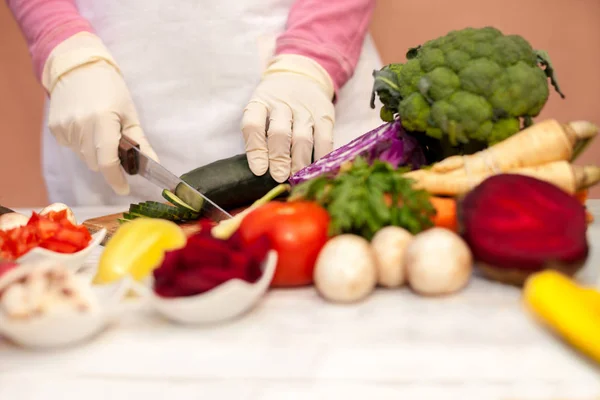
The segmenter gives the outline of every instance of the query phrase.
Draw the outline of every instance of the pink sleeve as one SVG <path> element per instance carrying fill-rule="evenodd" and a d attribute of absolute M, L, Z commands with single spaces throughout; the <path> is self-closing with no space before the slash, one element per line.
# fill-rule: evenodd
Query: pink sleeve
<path fill-rule="evenodd" d="M 316 61 L 328 71 L 334 82 L 336 92 L 350 79 L 358 62 L 365 37 L 367 33 L 375 6 L 375 0 L 296 0 L 289 14 L 286 31 L 277 39 L 276 54 L 295 54 L 307 56 Z"/>
<path fill-rule="evenodd" d="M 73 0 L 7 0 L 8 6 L 15 18 L 26 39 L 32 58 L 36 76 L 40 79 L 45 62 L 52 50 L 65 39 L 79 32 L 93 32 L 92 28 L 88 21 L 80 15 Z"/>

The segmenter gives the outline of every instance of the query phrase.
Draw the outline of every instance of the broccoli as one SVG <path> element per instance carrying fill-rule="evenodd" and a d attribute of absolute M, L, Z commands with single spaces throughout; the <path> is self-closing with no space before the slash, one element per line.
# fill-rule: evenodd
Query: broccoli
<path fill-rule="evenodd" d="M 375 108 L 374 96 L 378 96 L 383 105 L 380 115 L 383 121 L 391 121 L 399 117 L 406 131 L 425 134 L 416 136 L 428 151 L 428 161 L 433 162 L 453 154 L 470 154 L 503 140 L 532 123 L 532 118 L 538 115 L 548 100 L 549 94 L 548 78 L 560 96 L 564 97 L 555 78 L 552 64 L 546 52 L 534 50 L 524 38 L 518 35 L 506 35 L 492 27 L 460 29 L 409 50 L 406 56 L 407 62 L 388 65 L 373 74 L 375 80 L 371 100 L 371 107 Z"/>

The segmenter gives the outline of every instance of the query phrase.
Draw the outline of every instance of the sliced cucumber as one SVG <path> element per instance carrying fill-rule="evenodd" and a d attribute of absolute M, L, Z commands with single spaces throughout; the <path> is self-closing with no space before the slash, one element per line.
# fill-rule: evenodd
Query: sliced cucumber
<path fill-rule="evenodd" d="M 143 214 L 138 212 L 130 212 L 129 214 L 131 218 L 131 219 L 140 218 L 146 218 L 146 215 Z"/>
<path fill-rule="evenodd" d="M 144 215 L 140 215 L 139 213 L 131 212 L 126 212 L 124 213 L 123 214 L 123 219 L 128 220 L 130 220 L 141 217 L 144 217 Z"/>
<path fill-rule="evenodd" d="M 192 190 L 188 185 L 180 183 L 175 189 L 176 198 L 177 198 L 183 203 L 187 205 L 195 212 L 199 212 L 202 208 L 204 201 L 205 200 Z"/>
<path fill-rule="evenodd" d="M 180 208 L 186 211 L 189 211 L 197 213 L 200 211 L 201 207 L 196 209 L 189 205 L 180 198 L 177 195 L 166 189 L 165 188 L 162 192 L 163 199 L 164 198 L 175 206 Z"/>
<path fill-rule="evenodd" d="M 124 219 L 144 217 L 163 219 L 174 221 L 178 221 L 195 220 L 199 218 L 199 214 L 191 210 L 154 201 L 148 201 L 130 205 L 128 213 L 124 214 Z"/>

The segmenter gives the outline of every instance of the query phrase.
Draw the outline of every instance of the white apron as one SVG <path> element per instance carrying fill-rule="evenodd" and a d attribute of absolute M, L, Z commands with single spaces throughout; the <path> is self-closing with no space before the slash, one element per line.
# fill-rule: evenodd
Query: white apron
<path fill-rule="evenodd" d="M 88 19 L 121 68 L 139 114 L 141 126 L 164 166 L 178 176 L 197 167 L 244 152 L 244 145 L 240 127 L 242 112 L 257 85 L 266 62 L 273 52 L 275 38 L 284 30 L 289 10 L 295 0 L 221 0 L 217 1 L 167 0 L 76 0 L 77 5 L 83 17 Z M 48 129 L 44 118 L 43 147 L 43 168 L 50 201 L 80 206 L 116 205 L 159 199 L 161 190 L 140 177 L 128 177 L 131 187 L 130 196 L 117 196 L 104 181 L 101 174 L 90 171 L 71 150 L 58 145 Z M 336 148 L 380 124 L 378 111 L 369 108 L 373 69 L 381 68 L 381 61 L 369 36 L 365 41 L 360 61 L 353 77 L 339 93 L 334 134 Z"/>

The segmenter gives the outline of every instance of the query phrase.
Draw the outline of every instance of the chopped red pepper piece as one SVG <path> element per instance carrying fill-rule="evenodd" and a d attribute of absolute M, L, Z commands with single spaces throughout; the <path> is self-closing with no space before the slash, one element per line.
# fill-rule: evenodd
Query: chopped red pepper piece
<path fill-rule="evenodd" d="M 82 225 L 73 225 L 67 218 L 67 213 L 65 209 L 64 211 L 50 212 L 45 216 L 41 216 L 34 212 L 26 225 L 5 231 L 0 231 L 0 258 L 7 260 L 16 260 L 34 248 L 39 247 L 61 253 L 73 253 L 82 250 L 88 245 L 91 240 L 91 235 L 87 229 Z"/>

